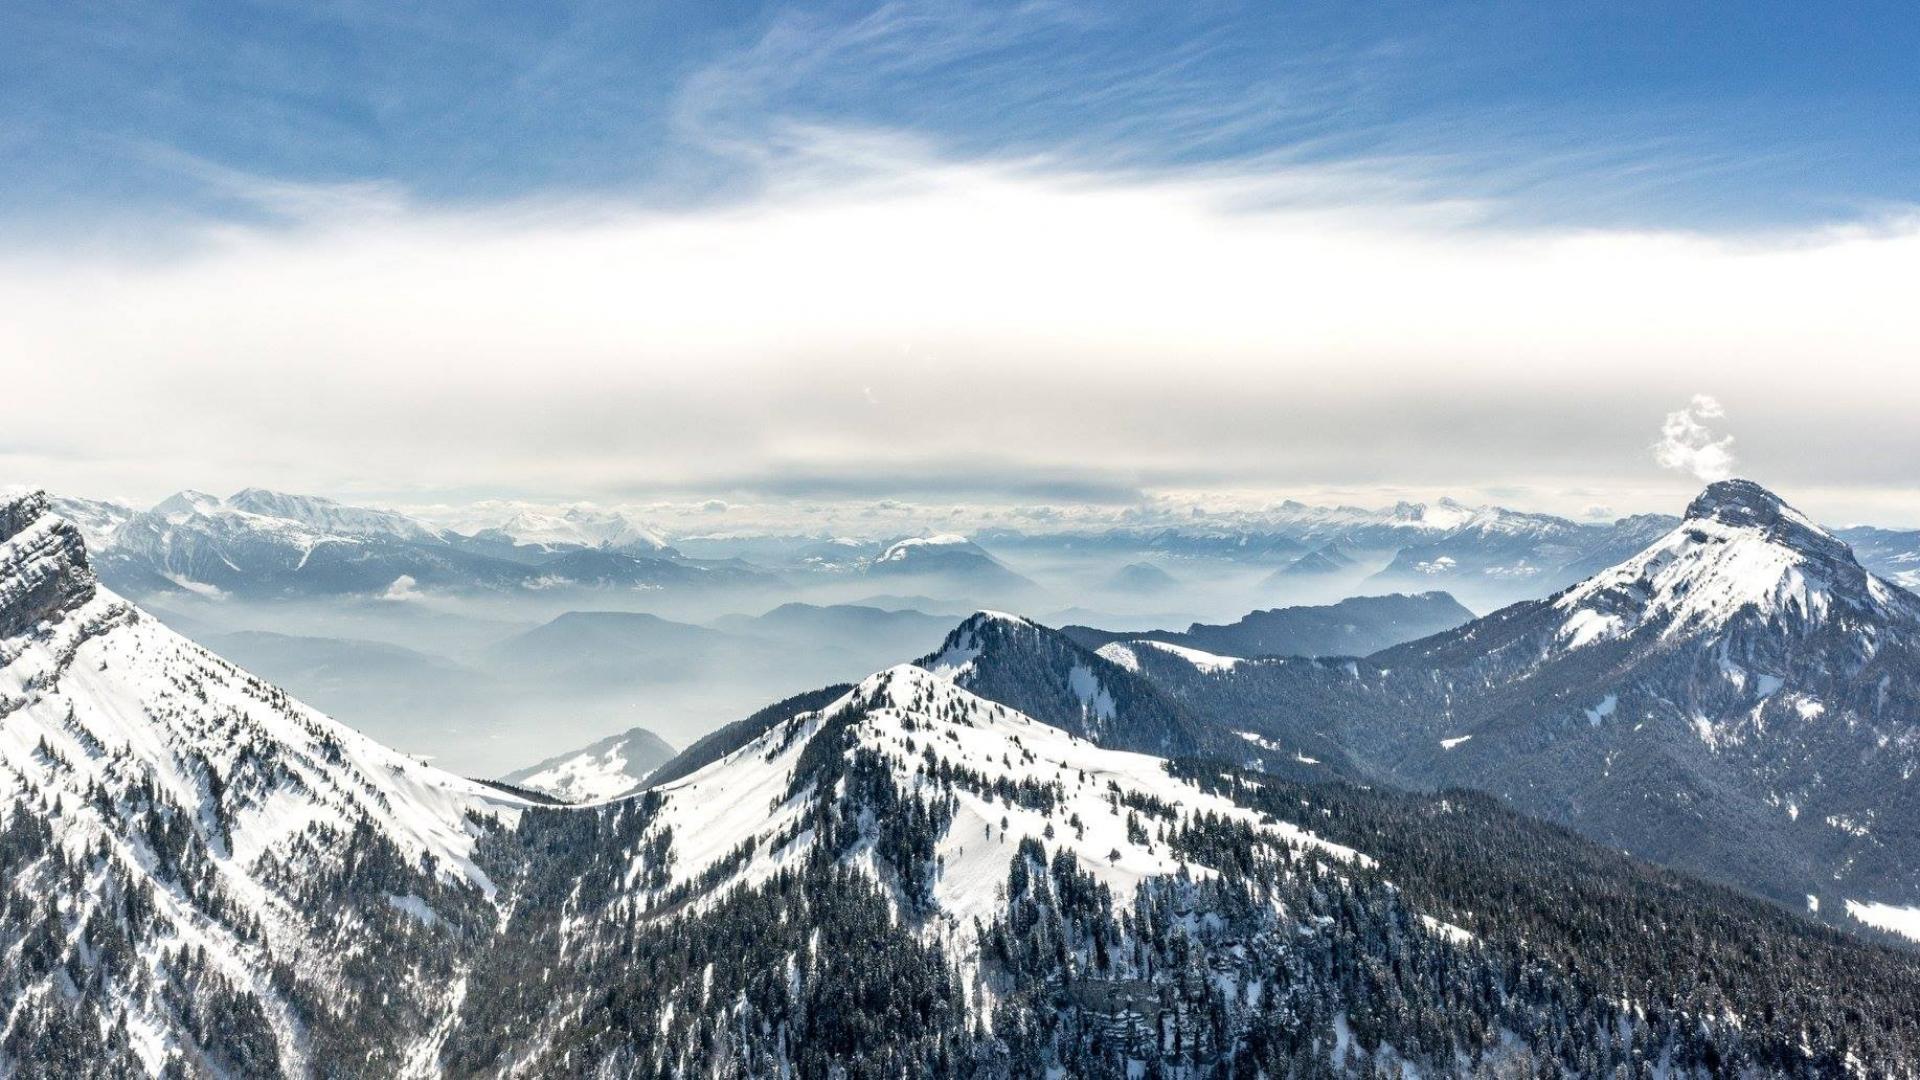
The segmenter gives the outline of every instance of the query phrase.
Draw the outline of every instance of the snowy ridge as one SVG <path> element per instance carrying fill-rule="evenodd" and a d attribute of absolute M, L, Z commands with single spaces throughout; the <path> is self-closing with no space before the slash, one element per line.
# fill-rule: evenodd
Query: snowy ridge
<path fill-rule="evenodd" d="M 1020 838 L 1044 838 L 1050 850 L 1066 850 L 1125 902 L 1144 879 L 1183 871 L 1171 851 L 1129 834 L 1126 810 L 1112 799 L 1117 790 L 1175 804 L 1182 815 L 1209 813 L 1259 829 L 1275 845 L 1315 847 L 1342 859 L 1368 861 L 1353 850 L 1323 841 L 1291 823 L 1268 820 L 1167 774 L 1159 757 L 1106 749 L 969 693 L 949 680 L 909 664 L 872 675 L 836 703 L 772 729 L 742 749 L 692 775 L 648 792 L 662 800 L 651 834 L 671 836 L 672 857 L 664 891 L 693 882 L 738 850 L 750 846 L 755 855 L 718 888 L 754 884 L 782 868 L 801 865 L 816 837 L 793 828 L 806 820 L 815 800 L 833 793 L 806 789 L 790 793 L 790 785 L 810 745 L 842 722 L 849 733 L 845 755 L 869 750 L 883 759 L 901 790 L 930 793 L 935 789 L 924 768 L 941 761 L 991 780 L 1059 785 L 1059 802 L 1050 812 L 1001 802 L 974 790 L 957 790 L 957 811 L 935 846 L 944 869 L 933 884 L 932 897 L 948 925 L 970 928 L 973 916 L 990 916 Z M 868 870 L 885 877 L 864 849 L 854 855 Z M 647 868 L 637 855 L 628 879 L 639 882 Z M 1214 873 L 1207 867 L 1187 863 L 1185 872 L 1198 878 Z"/>
<path fill-rule="evenodd" d="M 1245 661 L 1240 658 L 1219 655 L 1188 647 L 1160 641 L 1145 640 L 1137 643 L 1142 646 L 1156 649 L 1168 653 L 1188 662 L 1201 672 L 1208 673 L 1230 670 Z"/>
<path fill-rule="evenodd" d="M 1189 647 L 1157 640 L 1140 639 L 1123 642 L 1115 642 L 1102 646 L 1097 652 L 1099 656 L 1130 671 L 1139 672 L 1141 667 L 1137 648 L 1149 648 L 1157 650 L 1185 661 L 1202 673 L 1213 673 L 1229 671 L 1241 664 L 1250 662 L 1242 658 L 1220 655 Z"/>
<path fill-rule="evenodd" d="M 134 513 L 115 525 L 111 508 L 69 500 L 68 505 L 85 513 L 94 552 L 117 565 L 136 567 L 169 580 L 180 587 L 214 597 L 256 578 L 301 574 L 320 553 L 352 553 L 345 561 L 397 547 L 439 554 L 448 545 L 441 533 L 403 514 L 339 504 L 328 499 L 247 488 L 225 499 L 192 490 L 179 492 L 142 513 Z"/>
<path fill-rule="evenodd" d="M 329 534 L 347 536 L 389 536 L 416 541 L 431 542 L 439 540 L 438 532 L 419 521 L 399 513 L 344 505 L 322 497 L 286 494 L 259 488 L 247 488 L 231 496 L 221 504 L 203 509 L 202 513 L 235 512 L 295 522 Z"/>
<path fill-rule="evenodd" d="M 519 544 L 544 547 L 580 547 L 649 552 L 659 552 L 667 549 L 667 542 L 662 535 L 626 514 L 587 507 L 571 507 L 558 514 L 529 510 L 520 511 L 488 532 L 500 534 Z"/>

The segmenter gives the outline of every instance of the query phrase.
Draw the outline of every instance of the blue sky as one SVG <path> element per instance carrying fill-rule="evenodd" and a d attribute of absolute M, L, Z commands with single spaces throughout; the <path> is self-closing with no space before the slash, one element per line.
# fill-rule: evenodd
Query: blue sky
<path fill-rule="evenodd" d="M 1504 219 L 1730 230 L 1874 218 L 1910 205 L 1920 181 L 1920 15 L 1904 4 L 1453 3 L 756 4 L 708 0 L 694 3 L 74 3 L 28 0 L 8 5 L 0 49 L 0 202 L 11 225 L 79 225 L 123 212 L 246 217 L 266 211 L 237 181 L 390 185 L 416 200 L 443 202 L 618 194 L 662 202 L 729 198 L 760 184 L 786 124 L 907 132 L 951 156 L 1046 156 L 1107 167 L 1145 168 L 1252 161 L 1391 163 L 1393 176 L 1429 196 L 1493 199 Z"/>
<path fill-rule="evenodd" d="M 1676 508 L 1702 479 L 1654 454 L 1670 415 L 1709 395 L 1711 446 L 1827 519 L 1918 523 L 1920 310 L 1920 15 L 1902 4 L 1223 3 L 678 4 L 13 2 L 0 13 L 0 368 L 0 480 L 148 501 L 179 488 L 271 487 L 411 504 L 498 497 L 763 506 L 923 502 L 1247 507 L 1290 496 L 1369 503 L 1449 494 L 1572 513 Z"/>

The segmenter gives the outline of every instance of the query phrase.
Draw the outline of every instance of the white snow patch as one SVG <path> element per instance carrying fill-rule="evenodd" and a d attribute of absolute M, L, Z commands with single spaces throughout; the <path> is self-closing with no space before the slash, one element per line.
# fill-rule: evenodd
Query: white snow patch
<path fill-rule="evenodd" d="M 1203 673 L 1215 673 L 1229 670 L 1246 661 L 1240 658 L 1218 655 L 1200 650 L 1159 641 L 1144 640 L 1134 643 L 1160 650 L 1185 660 Z"/>
<path fill-rule="evenodd" d="M 1111 721 L 1116 713 L 1116 706 L 1111 694 L 1100 682 L 1092 670 L 1083 665 L 1076 664 L 1070 671 L 1068 677 L 1069 689 L 1080 703 L 1084 713 L 1100 721 Z"/>
<path fill-rule="evenodd" d="M 1419 917 L 1423 925 L 1431 932 L 1457 945 L 1470 944 L 1477 940 L 1475 935 L 1461 927 L 1448 923 L 1422 913 Z"/>
<path fill-rule="evenodd" d="M 1859 922 L 1915 940 L 1920 942 L 1920 906 L 1898 906 L 1877 902 L 1861 902 L 1846 898 L 1845 905 L 1847 914 Z"/>

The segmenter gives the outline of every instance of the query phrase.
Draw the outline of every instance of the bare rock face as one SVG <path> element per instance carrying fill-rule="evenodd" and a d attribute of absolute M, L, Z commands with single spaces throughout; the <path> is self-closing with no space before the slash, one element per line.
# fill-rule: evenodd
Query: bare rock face
<path fill-rule="evenodd" d="M 11 637 L 26 632 L 42 622 L 57 620 L 92 597 L 97 584 L 88 564 L 84 541 L 76 527 L 51 515 L 47 496 L 40 491 L 0 502 L 0 637 Z"/>

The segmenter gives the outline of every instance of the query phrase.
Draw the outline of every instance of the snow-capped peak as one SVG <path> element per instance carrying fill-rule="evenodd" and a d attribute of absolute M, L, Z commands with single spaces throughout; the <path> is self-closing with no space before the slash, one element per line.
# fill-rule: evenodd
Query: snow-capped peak
<path fill-rule="evenodd" d="M 573 546 L 654 552 L 666 550 L 667 542 L 661 535 L 624 513 L 587 506 L 575 506 L 558 513 L 529 509 L 518 511 L 494 530 L 517 543 L 539 546 Z"/>
<path fill-rule="evenodd" d="M 891 544 L 877 557 L 876 562 L 899 562 L 910 558 L 915 549 L 931 547 L 956 547 L 971 546 L 971 542 L 967 537 L 957 534 L 939 534 L 931 536 L 905 538 Z"/>
<path fill-rule="evenodd" d="M 983 651 L 986 634 L 993 629 L 1035 628 L 1035 624 L 1019 616 L 995 611 L 982 610 L 964 620 L 949 633 L 938 652 L 921 662 L 926 670 L 938 677 L 950 680 L 966 675 Z"/>
<path fill-rule="evenodd" d="M 196 514 L 209 514 L 219 510 L 222 501 L 216 496 L 189 488 L 176 493 L 155 505 L 150 513 L 176 524 Z"/>
<path fill-rule="evenodd" d="M 1557 639 L 1568 648 L 1624 636 L 1646 625 L 1659 625 L 1666 636 L 1718 631 L 1744 612 L 1796 629 L 1824 625 L 1835 615 L 1912 623 L 1920 613 L 1911 597 L 1867 574 L 1842 541 L 1760 485 L 1744 480 L 1714 482 L 1693 501 L 1682 523 L 1640 553 L 1570 589 L 1555 600 L 1555 607 L 1566 614 Z"/>

